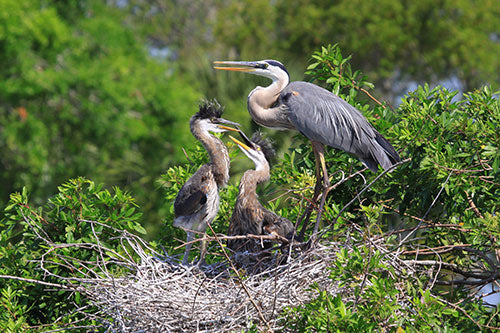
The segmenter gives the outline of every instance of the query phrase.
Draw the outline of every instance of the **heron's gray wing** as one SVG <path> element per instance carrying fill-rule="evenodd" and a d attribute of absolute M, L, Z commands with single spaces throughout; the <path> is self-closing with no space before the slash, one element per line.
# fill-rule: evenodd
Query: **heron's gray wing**
<path fill-rule="evenodd" d="M 307 82 L 297 81 L 289 84 L 281 93 L 280 100 L 288 108 L 289 118 L 297 130 L 310 139 L 341 150 L 354 154 L 375 172 L 379 163 L 385 170 L 398 160 L 399 156 L 392 146 L 378 133 L 357 109 L 334 94 L 316 85 Z"/>
<path fill-rule="evenodd" d="M 176 216 L 186 216 L 191 215 L 200 210 L 207 201 L 207 191 L 208 181 L 211 170 L 208 165 L 204 165 L 195 172 L 181 188 L 174 202 L 174 211 Z"/>

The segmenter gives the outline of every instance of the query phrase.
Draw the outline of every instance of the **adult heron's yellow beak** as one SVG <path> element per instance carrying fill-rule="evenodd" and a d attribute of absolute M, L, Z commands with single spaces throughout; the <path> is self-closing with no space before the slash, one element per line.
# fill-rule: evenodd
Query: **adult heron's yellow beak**
<path fill-rule="evenodd" d="M 251 149 L 251 148 L 242 142 L 233 137 L 234 136 L 229 135 L 229 138 L 238 145 L 242 148 L 248 151 L 252 150 Z"/>
<path fill-rule="evenodd" d="M 248 72 L 254 72 L 255 70 L 256 62 L 236 61 L 214 61 L 213 64 L 217 65 L 240 66 L 238 67 L 227 67 L 215 66 L 213 67 L 214 69 L 223 70 L 233 71 Z"/>

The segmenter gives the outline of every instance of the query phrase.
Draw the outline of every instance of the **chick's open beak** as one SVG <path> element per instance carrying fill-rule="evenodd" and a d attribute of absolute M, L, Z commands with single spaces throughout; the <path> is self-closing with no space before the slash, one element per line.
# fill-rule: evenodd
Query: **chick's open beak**
<path fill-rule="evenodd" d="M 238 132 L 241 130 L 230 127 L 222 125 L 217 125 L 217 127 L 220 127 L 218 128 L 230 131 Z"/>
<path fill-rule="evenodd" d="M 239 128 L 240 124 L 235 122 L 230 121 L 222 118 L 218 118 L 216 122 L 218 123 L 217 126 L 222 129 L 230 131 L 239 132 L 240 132 Z M 229 125 L 236 127 L 238 128 L 236 128 L 230 127 L 225 125 Z"/>
<path fill-rule="evenodd" d="M 251 149 L 251 148 L 242 142 L 233 137 L 234 136 L 229 135 L 230 139 L 242 148 L 248 151 L 252 150 Z"/>

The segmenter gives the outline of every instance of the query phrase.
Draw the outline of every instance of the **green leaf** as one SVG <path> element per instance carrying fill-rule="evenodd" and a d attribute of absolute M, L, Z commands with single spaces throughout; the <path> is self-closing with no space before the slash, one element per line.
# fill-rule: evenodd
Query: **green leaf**
<path fill-rule="evenodd" d="M 146 234 L 148 232 L 139 224 L 135 224 L 134 229 L 135 230 L 140 233 L 142 234 Z"/>

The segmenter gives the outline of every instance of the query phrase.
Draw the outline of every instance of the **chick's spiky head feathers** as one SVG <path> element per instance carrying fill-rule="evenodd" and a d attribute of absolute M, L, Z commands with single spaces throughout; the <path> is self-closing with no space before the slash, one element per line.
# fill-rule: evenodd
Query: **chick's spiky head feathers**
<path fill-rule="evenodd" d="M 252 143 L 259 146 L 269 164 L 273 162 L 275 155 L 275 151 L 272 145 L 272 141 L 263 137 L 262 133 L 259 131 L 254 133 L 251 139 Z"/>
<path fill-rule="evenodd" d="M 199 105 L 199 110 L 194 116 L 195 118 L 202 119 L 221 118 L 224 108 L 220 105 L 216 99 L 212 99 L 214 100 L 202 100 Z"/>

